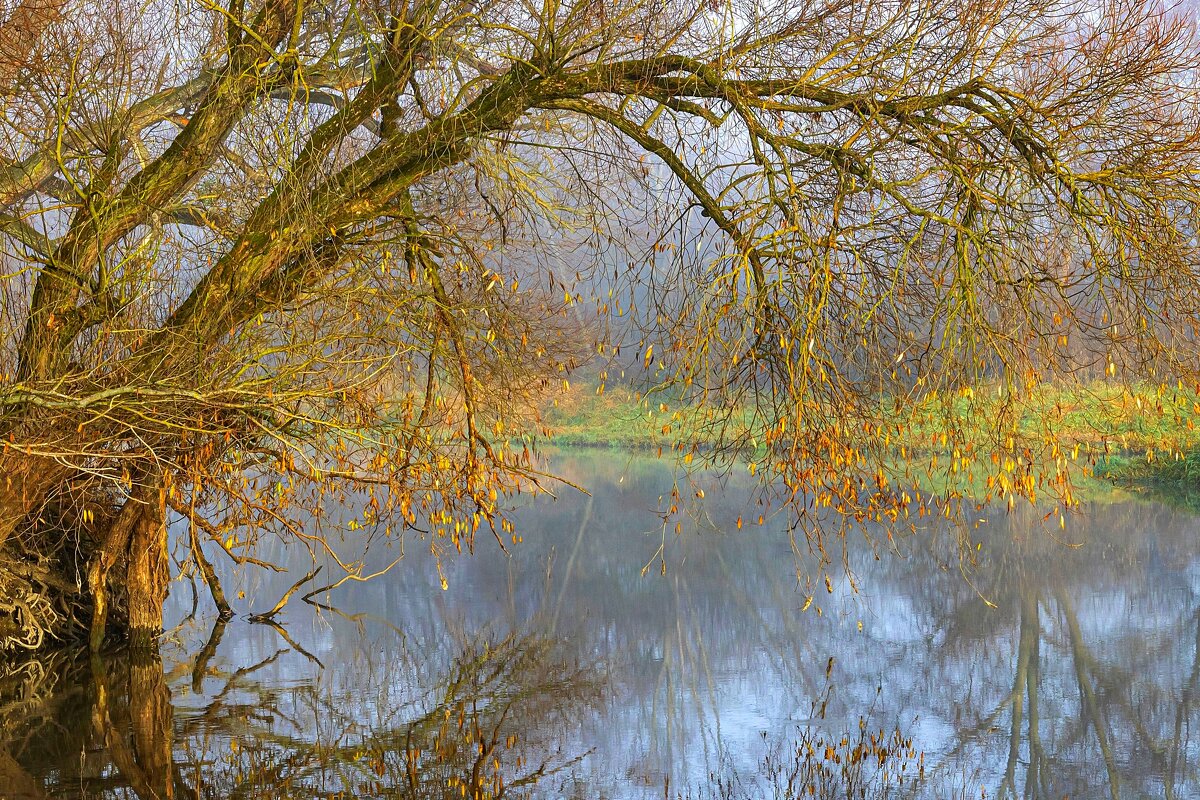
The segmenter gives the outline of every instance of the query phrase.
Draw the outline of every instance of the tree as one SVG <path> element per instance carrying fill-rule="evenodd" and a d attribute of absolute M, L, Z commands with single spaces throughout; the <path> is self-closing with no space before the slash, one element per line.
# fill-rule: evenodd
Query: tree
<path fill-rule="evenodd" d="M 705 409 L 700 421 L 727 455 L 750 451 L 803 519 L 808 505 L 832 506 L 851 520 L 899 515 L 908 501 L 884 468 L 908 407 L 993 383 L 1012 395 L 1056 370 L 1094 366 L 1190 379 L 1196 372 L 1194 333 L 1200 284 L 1193 236 L 1200 129 L 1194 78 L 1200 47 L 1184 15 L 1142 0 L 785 3 L 624 0 L 571 3 L 278 0 L 98 7 L 45 1 L 18 6 L 0 30 L 5 80 L 1 192 L 4 257 L 0 406 L 0 539 L 7 564 L 0 599 L 15 641 L 30 647 L 88 628 L 96 645 L 114 625 L 144 643 L 159 627 L 168 578 L 167 513 L 191 520 L 190 564 L 228 610 L 201 544 L 214 539 L 232 559 L 253 562 L 252 540 L 271 531 L 332 556 L 356 580 L 362 566 L 340 557 L 318 528 L 296 525 L 296 507 L 319 513 L 324 497 L 355 491 L 380 534 L 427 527 L 433 547 L 470 545 L 479 526 L 505 536 L 500 497 L 545 479 L 519 438 L 526 401 L 589 355 L 591 333 L 563 276 L 611 266 L 620 244 L 629 285 L 650 285 L 646 361 Z M 946 448 L 973 456 L 1021 454 L 998 421 L 990 450 L 949 424 Z M 1001 481 L 1000 494 L 1034 494 L 1033 473 Z M 637 232 L 653 233 L 655 257 L 637 256 Z"/>

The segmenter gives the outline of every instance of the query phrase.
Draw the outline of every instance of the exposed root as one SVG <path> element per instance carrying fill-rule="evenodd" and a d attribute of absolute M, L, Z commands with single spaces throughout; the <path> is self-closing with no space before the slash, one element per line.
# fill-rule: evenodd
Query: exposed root
<path fill-rule="evenodd" d="M 0 650 L 36 650 L 49 640 L 61 640 L 67 637 L 70 630 L 79 628 L 79 615 L 83 609 L 78 597 L 72 599 L 70 595 L 78 593 L 75 587 L 69 587 L 74 592 L 67 592 L 48 566 L 18 562 L 3 565 L 0 569 Z"/>
<path fill-rule="evenodd" d="M 113 532 L 127 532 L 140 517 L 141 504 L 116 505 L 109 498 L 95 495 L 82 499 L 65 492 L 42 507 L 36 523 L 30 522 L 0 550 L 0 655 L 39 650 L 48 646 L 83 641 L 93 625 L 98 596 L 88 579 L 90 567 L 94 566 Z M 125 633 L 129 620 L 128 568 L 130 561 L 126 546 L 127 534 L 104 563 L 105 590 L 101 597 L 113 634 Z M 89 514 L 83 515 L 77 506 L 86 504 Z M 89 524 L 78 524 L 83 517 Z"/>

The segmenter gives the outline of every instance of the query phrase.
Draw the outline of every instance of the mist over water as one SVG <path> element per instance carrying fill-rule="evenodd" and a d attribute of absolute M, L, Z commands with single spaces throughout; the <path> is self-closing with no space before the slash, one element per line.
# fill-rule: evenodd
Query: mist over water
<path fill-rule="evenodd" d="M 767 796 L 807 769 L 816 787 L 857 780 L 870 797 L 997 797 L 1185 797 L 1200 794 L 1200 746 L 1193 737 L 1200 666 L 1200 518 L 1135 498 L 1093 502 L 1061 532 L 1033 509 L 994 513 L 970 534 L 981 546 L 972 560 L 961 558 L 955 531 L 933 528 L 888 543 L 851 539 L 845 555 L 854 583 L 839 570 L 813 594 L 796 576 L 813 566 L 797 554 L 779 518 L 760 525 L 750 486 L 700 475 L 679 534 L 660 517 L 677 475 L 663 462 L 602 452 L 557 453 L 553 469 L 588 486 L 590 497 L 568 490 L 527 502 L 514 515 L 522 540 L 503 552 L 481 535 L 474 555 L 443 555 L 444 590 L 427 541 L 408 540 L 402 561 L 382 579 L 345 585 L 313 605 L 293 600 L 272 626 L 237 620 L 214 627 L 211 613 L 187 620 L 192 595 L 177 583 L 159 661 L 65 655 L 8 668 L 0 685 L 0 797 L 434 797 L 487 796 L 586 797 Z M 226 590 L 268 607 L 309 565 L 288 576 L 226 576 Z M 385 565 L 400 552 L 381 547 L 371 558 Z"/>

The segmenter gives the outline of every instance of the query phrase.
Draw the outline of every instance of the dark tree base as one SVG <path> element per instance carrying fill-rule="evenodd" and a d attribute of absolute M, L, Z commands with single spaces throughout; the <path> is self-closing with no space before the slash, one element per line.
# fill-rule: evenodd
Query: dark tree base
<path fill-rule="evenodd" d="M 92 516 L 100 522 L 88 530 L 53 525 L 42 518 L 17 533 L 0 552 L 0 653 L 35 650 L 88 640 L 94 650 L 110 642 L 123 641 L 135 647 L 155 648 L 168 586 L 164 497 L 160 487 L 151 482 L 122 505 Z"/>

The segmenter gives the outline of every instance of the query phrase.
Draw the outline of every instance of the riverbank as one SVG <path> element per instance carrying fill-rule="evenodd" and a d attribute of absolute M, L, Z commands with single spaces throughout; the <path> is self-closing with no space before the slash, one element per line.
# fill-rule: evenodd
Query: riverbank
<path fill-rule="evenodd" d="M 1200 486 L 1200 394 L 1187 388 L 1099 383 L 1067 387 L 1044 386 L 1031 393 L 1018 412 L 985 399 L 963 398 L 948 406 L 951 416 L 959 423 L 978 419 L 977 430 L 966 430 L 966 439 L 980 442 L 997 434 L 994 425 L 1003 412 L 1015 437 L 1045 442 L 1052 439 L 1062 452 L 1071 454 L 1079 478 L 1134 487 L 1179 490 Z M 661 395 L 647 397 L 627 387 L 606 387 L 584 382 L 573 384 L 546 404 L 541 413 L 552 446 L 664 452 L 683 439 L 705 444 L 704 436 L 689 437 L 687 425 L 698 409 Z M 933 454 L 945 425 L 947 406 L 930 404 L 927 409 L 905 412 L 909 427 L 895 442 L 898 453 Z"/>

